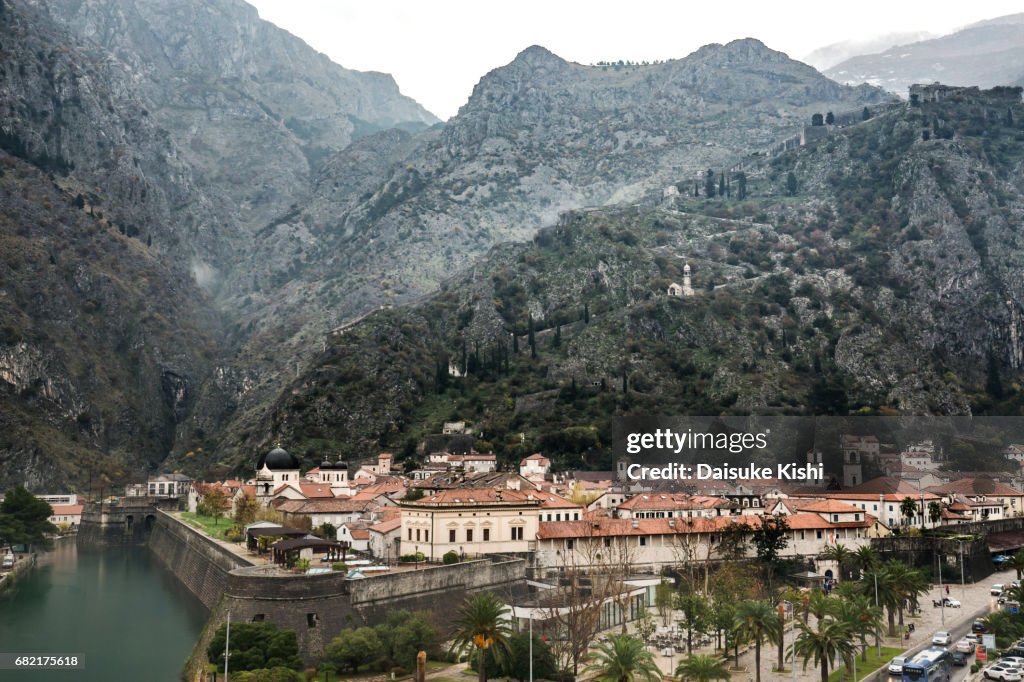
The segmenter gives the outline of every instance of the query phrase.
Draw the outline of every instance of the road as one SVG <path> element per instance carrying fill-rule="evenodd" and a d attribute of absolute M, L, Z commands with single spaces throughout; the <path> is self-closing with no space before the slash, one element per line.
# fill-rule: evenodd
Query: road
<path fill-rule="evenodd" d="M 935 585 L 920 600 L 923 609 L 919 615 L 904 619 L 907 624 L 914 624 L 915 630 L 909 640 L 883 637 L 882 645 L 886 647 L 898 647 L 906 651 L 914 652 L 927 647 L 934 633 L 944 629 L 951 633 L 954 642 L 969 631 L 974 618 L 980 612 L 988 613 L 997 608 L 996 599 L 989 594 L 990 585 L 997 583 L 1008 584 L 1017 577 L 1013 570 L 995 572 L 982 583 L 964 585 L 954 584 L 950 586 L 949 596 L 962 602 L 961 609 L 932 608 L 932 600 L 939 600 L 946 590 Z M 777 648 L 766 644 L 762 649 L 762 681 L 791 682 L 820 682 L 820 673 L 815 666 L 809 664 L 805 670 L 799 662 L 794 676 L 790 671 L 781 674 L 770 671 L 777 658 Z M 733 672 L 732 677 L 733 682 L 746 682 L 755 678 L 753 648 L 740 654 L 739 663 L 746 672 Z M 655 651 L 655 659 L 661 670 L 669 674 L 682 655 L 664 656 Z M 969 665 L 962 668 L 954 668 L 953 682 L 962 682 L 969 674 Z M 871 671 L 858 670 L 858 679 L 864 679 Z M 710 647 L 693 653 L 709 654 L 714 653 Z M 787 649 L 791 639 L 791 631 L 786 632 Z M 975 662 L 972 654 L 968 662 Z"/>

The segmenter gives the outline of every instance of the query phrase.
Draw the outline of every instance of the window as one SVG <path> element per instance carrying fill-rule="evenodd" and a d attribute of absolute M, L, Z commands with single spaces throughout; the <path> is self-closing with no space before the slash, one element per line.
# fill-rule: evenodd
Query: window
<path fill-rule="evenodd" d="M 561 521 L 561 514 L 559 513 L 557 514 L 556 515 L 556 521 Z"/>
<path fill-rule="evenodd" d="M 816 533 L 817 540 L 818 539 L 822 539 L 823 535 L 821 530 L 817 530 Z"/>
<path fill-rule="evenodd" d="M 316 613 L 307 613 L 307 624 L 308 628 L 313 628 L 317 627 L 318 621 L 318 617 Z"/>
<path fill-rule="evenodd" d="M 512 534 L 512 540 L 523 540 L 524 534 L 524 530 L 522 526 L 517 526 L 511 528 Z"/>
<path fill-rule="evenodd" d="M 483 534 L 483 538 L 482 538 L 485 542 L 490 540 L 490 528 L 483 528 L 482 532 Z"/>
<path fill-rule="evenodd" d="M 833 514 L 833 522 L 835 523 L 839 522 L 839 515 L 837 514 Z"/>
<path fill-rule="evenodd" d="M 603 539 L 603 543 L 605 547 L 611 547 L 611 538 L 607 537 Z"/>
<path fill-rule="evenodd" d="M 466 530 L 466 542 L 473 542 L 473 528 L 472 530 L 471 528 Z"/>
<path fill-rule="evenodd" d="M 450 529 L 449 532 L 449 542 L 451 543 L 455 543 L 456 541 L 456 530 L 454 529 Z"/>
<path fill-rule="evenodd" d="M 873 511 L 878 511 L 878 506 L 879 505 L 875 504 L 873 506 Z"/>
<path fill-rule="evenodd" d="M 424 530 L 424 541 L 429 541 L 429 530 Z"/>
<path fill-rule="evenodd" d="M 413 530 L 414 529 L 410 528 L 408 530 L 408 540 L 411 541 L 412 541 L 413 537 Z"/>
<path fill-rule="evenodd" d="M 647 539 L 649 539 L 645 536 L 640 536 L 639 539 L 639 546 L 646 546 L 647 544 Z"/>
<path fill-rule="evenodd" d="M 572 539 L 567 539 L 566 542 L 566 549 L 569 550 L 573 550 L 574 546 L 574 540 Z"/>
<path fill-rule="evenodd" d="M 420 541 L 421 538 L 420 533 L 421 533 L 420 529 L 416 529 L 415 533 L 417 542 Z"/>

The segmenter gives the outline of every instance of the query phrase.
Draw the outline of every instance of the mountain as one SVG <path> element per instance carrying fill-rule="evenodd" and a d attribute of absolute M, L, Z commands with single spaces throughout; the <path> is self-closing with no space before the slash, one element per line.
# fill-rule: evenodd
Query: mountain
<path fill-rule="evenodd" d="M 176 431 L 194 402 L 194 393 L 212 367 L 222 329 L 190 272 L 194 258 L 215 254 L 224 244 L 206 228 L 213 215 L 208 201 L 165 132 L 148 115 L 149 102 L 136 92 L 131 74 L 100 51 L 81 44 L 30 7 L 4 0 L 0 5 L 0 325 L 0 487 L 22 481 L 39 490 L 58 490 L 89 481 L 102 488 L 130 473 L 154 468 L 174 446 Z"/>
<path fill-rule="evenodd" d="M 943 37 L 894 47 L 878 54 L 857 56 L 842 62 L 826 70 L 826 75 L 840 82 L 849 84 L 868 83 L 882 87 L 905 98 L 910 84 L 938 82 L 951 85 L 975 85 L 986 88 L 1017 83 L 1024 77 L 1024 14 L 1015 14 L 977 23 Z"/>
<path fill-rule="evenodd" d="M 128 67 L 152 105 L 149 114 L 170 134 L 211 197 L 215 197 L 221 222 L 236 223 L 247 233 L 258 230 L 303 200 L 322 161 L 358 138 L 393 126 L 418 131 L 439 121 L 412 99 L 402 95 L 390 74 L 346 70 L 284 30 L 260 19 L 255 8 L 241 0 L 139 0 L 127 4 L 118 0 L 89 0 L 57 3 L 37 0 L 40 7 L 78 36 L 99 45 Z M 207 263 L 231 287 L 235 282 L 235 264 L 231 259 Z"/>
<path fill-rule="evenodd" d="M 923 31 L 891 33 L 860 40 L 848 40 L 830 44 L 815 50 L 801 60 L 822 72 L 840 63 L 852 58 L 864 55 L 872 55 L 899 46 L 936 38 L 934 34 Z"/>
<path fill-rule="evenodd" d="M 340 152 L 323 165 L 308 200 L 264 227 L 248 266 L 259 285 L 235 299 L 234 306 L 252 320 L 254 334 L 241 350 L 234 370 L 235 388 L 211 393 L 211 411 L 230 404 L 235 411 L 223 440 L 206 448 L 231 447 L 254 428 L 294 370 L 316 350 L 324 331 L 381 306 L 411 301 L 428 294 L 498 242 L 528 239 L 565 210 L 631 201 L 684 179 L 688 183 L 709 168 L 729 168 L 752 150 L 766 150 L 780 137 L 797 131 L 815 112 L 856 110 L 888 99 L 878 88 L 841 86 L 754 39 L 743 39 L 724 45 L 708 45 L 683 59 L 645 66 L 586 66 L 570 63 L 537 45 L 524 50 L 509 64 L 484 75 L 459 113 L 443 126 L 414 136 L 380 132 Z M 205 432 L 224 431 L 210 421 Z"/>
<path fill-rule="evenodd" d="M 655 191 L 634 204 L 568 213 L 529 242 L 497 246 L 434 295 L 414 305 L 381 310 L 328 339 L 312 368 L 290 382 L 238 452 L 250 452 L 273 433 L 311 463 L 328 453 L 357 457 L 386 448 L 416 459 L 416 444 L 446 421 L 467 419 L 506 463 L 537 449 L 572 458 L 609 444 L 611 416 L 622 414 L 714 414 L 718 413 L 865 414 L 1021 414 L 1024 398 L 1018 383 L 1024 363 L 1022 301 L 1024 262 L 1024 175 L 1021 164 L 1024 114 L 1019 92 L 987 94 L 918 107 L 892 105 L 870 120 L 837 128 L 817 142 L 746 166 L 747 198 L 738 200 L 738 177 L 733 177 L 730 198 L 664 197 Z M 680 282 L 684 265 L 693 267 L 694 297 L 673 299 L 664 293 L 671 282 Z M 793 173 L 796 194 L 789 196 L 788 173 Z M 450 376 L 449 363 L 467 377 Z"/>
<path fill-rule="evenodd" d="M 309 192 L 321 159 L 382 127 L 422 128 L 436 120 L 402 95 L 388 76 L 345 71 L 286 34 L 264 23 L 243 3 L 38 3 L 27 0 L 1 0 L 0 5 L 0 375 L 0 486 L 23 481 L 39 488 L 110 484 L 156 468 L 172 450 L 188 446 L 192 413 L 198 400 L 230 372 L 235 346 L 248 334 L 224 300 L 253 241 L 250 229 L 262 210 L 273 216 Z M 241 277 L 247 287 L 253 273 Z"/>

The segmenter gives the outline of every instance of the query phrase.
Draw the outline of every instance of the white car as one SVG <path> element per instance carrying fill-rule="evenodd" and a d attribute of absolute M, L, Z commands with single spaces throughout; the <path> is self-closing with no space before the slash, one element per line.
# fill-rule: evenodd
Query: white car
<path fill-rule="evenodd" d="M 993 584 L 990 588 L 990 594 L 993 596 L 999 596 L 1003 593 L 1004 585 L 1002 584 Z"/>
<path fill-rule="evenodd" d="M 955 650 L 962 653 L 968 654 L 974 651 L 974 646 L 971 641 L 966 638 L 961 638 L 955 645 Z"/>
<path fill-rule="evenodd" d="M 903 670 L 903 665 L 908 658 L 899 655 L 891 660 L 888 666 L 888 672 L 893 675 L 901 675 Z"/>
<path fill-rule="evenodd" d="M 961 603 L 959 600 L 947 597 L 943 597 L 942 603 L 945 608 L 961 608 Z"/>
<path fill-rule="evenodd" d="M 939 631 L 934 634 L 932 640 L 931 639 L 932 644 L 942 646 L 949 646 L 952 642 L 950 634 L 948 631 Z"/>
<path fill-rule="evenodd" d="M 1001 680 L 1004 682 L 1020 682 L 1022 676 L 1020 670 L 1015 668 L 998 663 L 987 668 L 983 672 L 984 678 Z"/>
<path fill-rule="evenodd" d="M 1008 666 L 1020 670 L 1024 670 L 1024 657 L 1007 656 L 999 659 L 997 664 Z"/>

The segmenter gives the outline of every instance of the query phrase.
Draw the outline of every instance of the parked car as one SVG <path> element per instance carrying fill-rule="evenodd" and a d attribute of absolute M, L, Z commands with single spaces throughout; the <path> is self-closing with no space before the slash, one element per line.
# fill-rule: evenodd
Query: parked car
<path fill-rule="evenodd" d="M 1001 564 L 1007 561 L 1011 558 L 1009 556 L 1000 554 L 993 557 L 992 561 L 997 564 Z"/>
<path fill-rule="evenodd" d="M 935 632 L 931 641 L 933 645 L 945 646 L 949 646 L 952 642 L 950 633 L 947 631 L 939 631 Z"/>
<path fill-rule="evenodd" d="M 955 666 L 965 666 L 967 663 L 968 656 L 962 652 L 958 651 L 952 652 L 952 664 Z"/>
<path fill-rule="evenodd" d="M 902 675 L 903 665 L 907 658 L 903 656 L 897 656 L 891 660 L 888 666 L 888 672 L 893 675 Z"/>
<path fill-rule="evenodd" d="M 998 661 L 999 664 L 1011 667 L 1024 671 L 1024 657 L 1014 656 L 1003 656 Z"/>
<path fill-rule="evenodd" d="M 1020 682 L 1022 676 L 1020 670 L 1012 667 L 1003 665 L 1001 663 L 997 663 L 983 670 L 983 674 L 984 678 L 1001 680 L 1004 682 Z"/>
<path fill-rule="evenodd" d="M 942 601 L 942 605 L 947 608 L 961 608 L 961 603 L 959 600 L 947 597 L 944 597 Z"/>
<path fill-rule="evenodd" d="M 984 633 L 986 629 L 984 621 L 980 619 L 976 619 L 972 625 L 972 631 L 976 633 Z"/>
<path fill-rule="evenodd" d="M 2 567 L 5 569 L 9 569 L 13 567 L 15 560 L 14 554 L 8 554 L 3 557 Z"/>
<path fill-rule="evenodd" d="M 993 596 L 998 596 L 1002 595 L 1004 588 L 1004 584 L 993 584 L 990 588 L 990 594 Z"/>
<path fill-rule="evenodd" d="M 956 642 L 955 647 L 955 651 L 967 654 L 971 653 L 974 649 L 974 646 L 971 641 L 966 638 L 962 638 Z"/>

